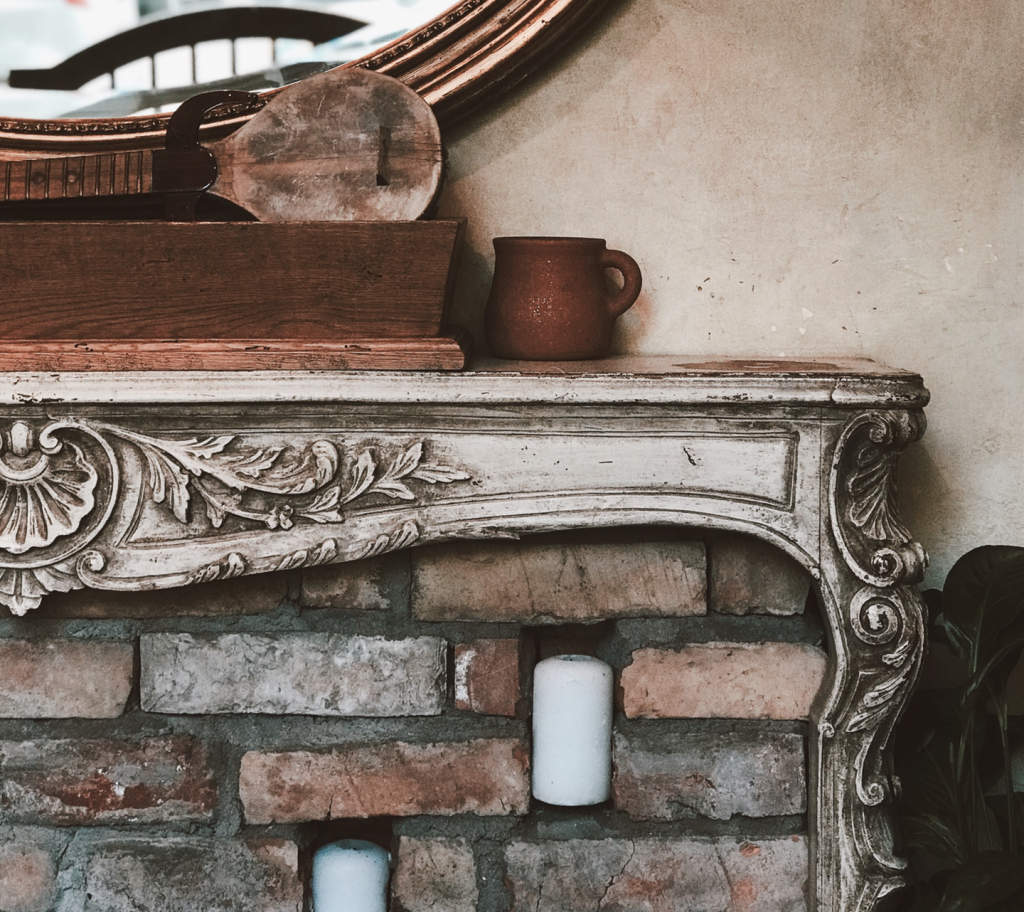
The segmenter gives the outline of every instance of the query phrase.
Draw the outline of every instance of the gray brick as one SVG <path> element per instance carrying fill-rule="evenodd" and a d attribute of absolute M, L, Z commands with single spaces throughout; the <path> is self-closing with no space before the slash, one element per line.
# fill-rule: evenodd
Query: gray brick
<path fill-rule="evenodd" d="M 402 836 L 399 843 L 397 866 L 392 884 L 392 897 L 398 912 L 476 912 L 479 895 L 475 857 L 466 839 L 426 839 Z"/>
<path fill-rule="evenodd" d="M 513 893 L 512 912 L 593 912 L 598 909 L 652 912 L 675 910 L 698 912 L 806 912 L 809 865 L 805 838 L 795 836 L 748 842 L 730 838 L 711 840 L 687 839 L 589 840 L 555 841 L 537 844 L 515 842 L 506 849 L 507 877 Z"/>
<path fill-rule="evenodd" d="M 669 820 L 697 816 L 726 820 L 735 815 L 754 817 L 801 814 L 806 811 L 805 741 L 800 735 L 763 732 L 757 734 L 663 731 L 663 727 L 672 723 L 658 723 L 656 732 L 649 725 L 640 731 L 633 727 L 629 735 L 617 730 L 614 736 L 614 760 L 613 795 L 615 806 L 637 820 Z"/>
<path fill-rule="evenodd" d="M 298 875 L 298 850 L 296 844 L 279 838 L 241 841 L 195 838 L 109 840 L 89 847 L 86 851 L 83 894 L 72 907 L 88 912 L 197 912 L 300 912 L 302 905 L 302 885 Z"/>
<path fill-rule="evenodd" d="M 346 636 L 316 633 L 265 636 L 245 634 L 198 636 L 186 634 L 150 634 L 141 636 L 141 707 L 148 712 L 194 714 L 229 713 L 306 714 L 332 716 L 378 716 L 437 715 L 443 710 L 446 694 L 446 641 L 431 636 L 390 641 L 382 637 Z"/>

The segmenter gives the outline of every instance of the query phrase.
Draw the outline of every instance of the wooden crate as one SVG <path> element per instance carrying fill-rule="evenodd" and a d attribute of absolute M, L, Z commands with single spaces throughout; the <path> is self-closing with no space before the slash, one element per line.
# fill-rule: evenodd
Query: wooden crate
<path fill-rule="evenodd" d="M 0 370 L 204 369 L 315 368 L 457 369 L 465 365 L 464 343 L 446 327 L 466 220 L 276 223 L 244 222 L 0 222 Z"/>

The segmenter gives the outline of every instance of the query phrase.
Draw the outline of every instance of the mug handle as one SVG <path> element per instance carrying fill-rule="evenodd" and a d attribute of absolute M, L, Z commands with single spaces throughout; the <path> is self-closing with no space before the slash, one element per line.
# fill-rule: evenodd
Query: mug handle
<path fill-rule="evenodd" d="M 622 290 L 608 302 L 607 307 L 609 314 L 613 317 L 618 317 L 632 306 L 638 298 L 642 285 L 642 277 L 640 269 L 635 260 L 623 251 L 608 249 L 603 251 L 601 263 L 604 268 L 611 268 L 620 272 L 625 280 Z"/>

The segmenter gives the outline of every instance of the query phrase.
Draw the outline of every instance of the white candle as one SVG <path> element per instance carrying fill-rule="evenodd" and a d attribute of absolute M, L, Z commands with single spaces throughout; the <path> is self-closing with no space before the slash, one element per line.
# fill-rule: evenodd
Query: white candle
<path fill-rule="evenodd" d="M 611 741 L 613 698 L 613 677 L 611 668 L 599 659 L 578 655 L 563 655 L 544 660 L 535 666 L 533 694 L 533 744 L 532 783 L 534 796 L 543 802 L 563 806 L 583 806 L 601 803 L 610 797 L 611 781 Z"/>
<path fill-rule="evenodd" d="M 390 866 L 390 855 L 385 849 L 368 841 L 349 839 L 325 845 L 316 851 L 313 861 L 312 888 L 313 912 L 387 912 L 387 888 Z"/>

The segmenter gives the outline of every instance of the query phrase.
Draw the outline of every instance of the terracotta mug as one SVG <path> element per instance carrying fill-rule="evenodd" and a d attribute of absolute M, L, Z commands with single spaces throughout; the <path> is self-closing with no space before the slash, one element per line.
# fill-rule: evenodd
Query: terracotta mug
<path fill-rule="evenodd" d="M 624 252 L 607 249 L 604 239 L 559 237 L 500 237 L 493 240 L 496 255 L 493 281 L 485 312 L 485 333 L 492 355 L 501 358 L 527 360 L 576 360 L 602 358 L 610 349 L 615 320 L 636 301 L 643 282 L 638 264 Z M 610 296 L 604 272 L 610 268 L 620 271 L 625 284 L 619 293 Z"/>

